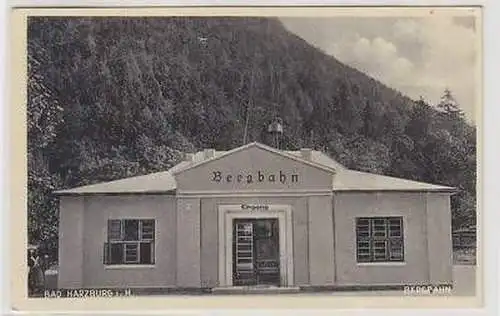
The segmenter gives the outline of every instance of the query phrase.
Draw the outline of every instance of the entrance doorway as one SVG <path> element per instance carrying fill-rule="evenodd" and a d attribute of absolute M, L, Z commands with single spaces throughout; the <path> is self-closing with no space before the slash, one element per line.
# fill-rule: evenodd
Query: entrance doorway
<path fill-rule="evenodd" d="M 219 244 L 218 251 L 219 257 L 218 286 L 223 287 L 242 287 L 266 285 L 280 287 L 289 287 L 294 285 L 292 217 L 290 205 L 267 205 L 255 204 L 250 209 L 248 204 L 238 205 L 219 205 L 218 220 Z"/>
<path fill-rule="evenodd" d="M 261 285 L 271 285 L 280 286 L 280 264 L 279 223 L 278 218 L 239 218 L 233 220 L 233 285 L 238 286 Z"/>

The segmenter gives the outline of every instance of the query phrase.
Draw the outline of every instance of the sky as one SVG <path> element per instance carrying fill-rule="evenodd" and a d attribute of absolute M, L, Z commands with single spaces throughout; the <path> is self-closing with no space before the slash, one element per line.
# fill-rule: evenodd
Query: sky
<path fill-rule="evenodd" d="M 446 17 L 440 16 L 439 18 L 429 17 L 408 18 L 388 17 L 349 17 L 303 18 L 293 17 L 280 19 L 288 29 L 313 45 L 332 55 L 342 62 L 364 72 L 391 87 L 414 99 L 423 98 L 434 105 L 438 103 L 445 89 L 450 89 L 460 107 L 471 121 L 474 121 L 477 84 L 475 77 L 476 64 L 480 56 L 476 46 L 478 33 L 475 29 L 475 17 Z"/>

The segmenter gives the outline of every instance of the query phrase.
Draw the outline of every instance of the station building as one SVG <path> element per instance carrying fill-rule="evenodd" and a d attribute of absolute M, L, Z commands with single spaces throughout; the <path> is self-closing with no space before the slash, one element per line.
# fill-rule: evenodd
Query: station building
<path fill-rule="evenodd" d="M 392 287 L 410 284 L 452 284 L 452 247 L 450 197 L 454 192 L 453 188 L 351 170 L 319 151 L 304 149 L 296 151 L 283 151 L 257 143 L 251 143 L 229 151 L 204 150 L 193 154 L 186 154 L 186 159 L 167 171 L 59 191 L 60 207 L 58 288 L 156 288 L 217 290 L 262 287 L 303 290 L 316 289 Z"/>

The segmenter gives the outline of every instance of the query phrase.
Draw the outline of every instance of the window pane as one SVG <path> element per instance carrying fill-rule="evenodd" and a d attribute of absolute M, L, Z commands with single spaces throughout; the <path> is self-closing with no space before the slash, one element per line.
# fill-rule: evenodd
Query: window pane
<path fill-rule="evenodd" d="M 237 232 L 239 236 L 252 236 L 253 234 L 253 224 L 251 223 L 246 223 L 242 224 L 237 224 Z"/>
<path fill-rule="evenodd" d="M 154 238 L 154 220 L 143 220 L 142 223 L 141 239 L 144 240 L 153 240 Z"/>
<path fill-rule="evenodd" d="M 387 256 L 387 251 L 386 242 L 384 241 L 377 241 L 373 243 L 373 247 L 374 259 L 377 261 L 381 261 L 386 260 Z"/>
<path fill-rule="evenodd" d="M 401 218 L 390 218 L 389 221 L 389 236 L 392 237 L 398 237 L 402 236 L 402 222 Z"/>
<path fill-rule="evenodd" d="M 401 231 L 400 227 L 395 227 L 391 226 L 389 229 L 389 237 L 401 237 Z"/>
<path fill-rule="evenodd" d="M 385 247 L 383 248 L 374 248 L 374 255 L 377 257 L 385 257 L 386 252 L 386 248 Z"/>
<path fill-rule="evenodd" d="M 109 263 L 112 264 L 119 264 L 123 263 L 123 244 L 119 243 L 111 243 L 110 246 L 110 252 Z"/>
<path fill-rule="evenodd" d="M 365 237 L 368 237 L 369 235 L 370 229 L 369 231 L 369 226 L 366 226 L 362 225 L 364 226 L 359 226 L 357 227 L 357 231 L 358 235 Z"/>
<path fill-rule="evenodd" d="M 147 243 L 141 243 L 140 246 L 140 263 L 143 264 L 151 264 L 153 263 L 152 259 L 153 255 L 152 251 L 153 247 L 153 244 L 149 242 L 145 242 Z"/>
<path fill-rule="evenodd" d="M 403 256 L 402 252 L 392 252 L 390 256 L 390 260 L 393 261 L 401 261 L 403 260 Z"/>
<path fill-rule="evenodd" d="M 358 238 L 362 239 L 367 238 L 369 238 L 370 237 L 369 232 L 358 232 Z"/>
<path fill-rule="evenodd" d="M 363 249 L 358 249 L 358 255 L 368 255 L 370 254 L 370 250 L 369 248 L 365 248 Z"/>
<path fill-rule="evenodd" d="M 135 263 L 139 261 L 138 254 L 138 244 L 134 244 L 125 244 L 125 263 Z"/>
<path fill-rule="evenodd" d="M 358 253 L 357 260 L 359 262 L 368 262 L 372 261 L 370 255 L 371 254 L 364 254 Z"/>
<path fill-rule="evenodd" d="M 370 256 L 370 249 L 364 249 L 359 251 L 358 252 L 358 256 Z"/>
<path fill-rule="evenodd" d="M 384 225 L 374 225 L 373 230 L 373 235 L 374 237 L 385 238 L 386 236 L 386 226 Z"/>
<path fill-rule="evenodd" d="M 385 226 L 386 222 L 385 219 L 378 218 L 373 220 L 374 225 L 379 226 Z"/>
<path fill-rule="evenodd" d="M 362 242 L 358 242 L 358 248 L 363 249 L 369 249 L 370 247 L 370 243 L 367 241 L 360 241 Z"/>
<path fill-rule="evenodd" d="M 121 240 L 121 221 L 119 220 L 108 220 L 108 240 L 113 241 L 117 241 Z"/>
<path fill-rule="evenodd" d="M 369 225 L 369 219 L 365 218 L 358 218 L 357 221 L 357 225 L 360 226 L 362 225 L 367 226 Z"/>
<path fill-rule="evenodd" d="M 371 260 L 371 245 L 369 241 L 370 240 L 362 240 L 364 241 L 359 241 L 357 244 L 357 261 L 360 262 L 370 262 Z"/>
<path fill-rule="evenodd" d="M 390 259 L 393 260 L 403 260 L 403 241 L 400 239 L 392 239 L 390 242 Z"/>
<path fill-rule="evenodd" d="M 357 229 L 359 233 L 360 232 L 369 232 L 369 226 L 367 225 L 358 225 Z"/>
<path fill-rule="evenodd" d="M 125 237 L 124 235 L 124 240 L 129 241 L 136 241 L 138 240 L 139 222 L 138 220 L 125 220 L 125 227 L 124 231 Z"/>
<path fill-rule="evenodd" d="M 251 244 L 238 244 L 238 250 L 245 251 L 251 251 L 253 249 Z"/>
<path fill-rule="evenodd" d="M 385 252 L 374 252 L 374 261 L 387 261 L 387 257 Z"/>
<path fill-rule="evenodd" d="M 393 217 L 388 219 L 389 221 L 389 225 L 395 225 L 400 226 L 401 224 L 402 219 L 398 217 Z"/>
<path fill-rule="evenodd" d="M 362 218 L 361 219 L 357 219 L 356 226 L 356 231 L 358 240 L 359 239 L 365 239 L 370 237 L 370 223 L 368 219 Z"/>

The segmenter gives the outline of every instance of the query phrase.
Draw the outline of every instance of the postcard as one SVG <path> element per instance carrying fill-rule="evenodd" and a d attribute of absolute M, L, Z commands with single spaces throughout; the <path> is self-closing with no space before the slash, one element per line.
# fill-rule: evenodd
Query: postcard
<path fill-rule="evenodd" d="M 482 34 L 480 7 L 324 7 L 255 7 L 87 8 L 20 8 L 12 10 L 11 67 L 11 134 L 19 136 L 11 149 L 12 233 L 12 308 L 17 311 L 108 310 L 138 311 L 209 308 L 462 308 L 482 306 L 481 200 L 478 191 L 481 136 Z"/>

